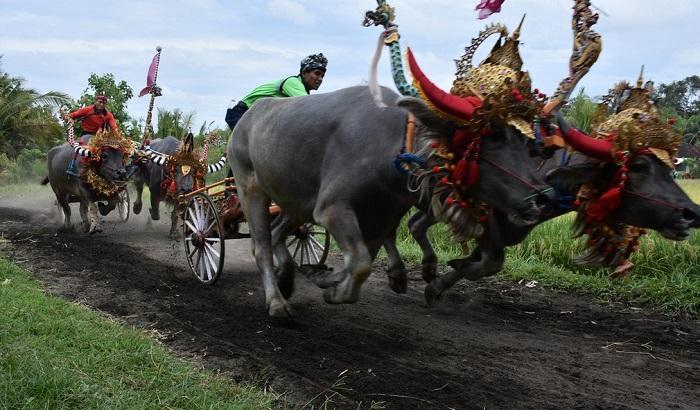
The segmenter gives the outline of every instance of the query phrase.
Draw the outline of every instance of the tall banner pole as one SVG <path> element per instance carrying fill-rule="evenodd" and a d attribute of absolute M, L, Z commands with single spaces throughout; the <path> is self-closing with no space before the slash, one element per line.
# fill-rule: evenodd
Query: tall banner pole
<path fill-rule="evenodd" d="M 566 103 L 572 92 L 583 76 L 588 73 L 591 67 L 597 60 L 602 49 L 602 41 L 601 37 L 597 32 L 593 31 L 591 27 L 597 23 L 599 15 L 591 10 L 591 4 L 590 0 L 574 0 L 574 11 L 571 24 L 573 35 L 573 46 L 572 53 L 569 60 L 569 76 L 562 80 L 554 94 L 550 99 L 543 109 L 543 114 L 548 115 L 557 110 Z"/>
<path fill-rule="evenodd" d="M 396 16 L 395 9 L 388 4 L 385 0 L 377 0 L 377 7 L 374 11 L 366 11 L 364 20 L 362 24 L 366 27 L 373 26 L 382 26 L 386 29 L 383 34 L 384 38 L 384 44 L 389 47 L 391 64 L 392 76 L 396 87 L 402 95 L 415 97 L 418 95 L 417 91 L 406 78 L 403 66 L 401 49 L 399 41 L 400 37 L 398 31 L 398 26 L 394 23 Z"/>
<path fill-rule="evenodd" d="M 153 78 L 153 83 L 151 86 L 150 94 L 151 94 L 143 135 L 143 140 L 145 143 L 149 139 L 152 134 L 152 129 L 151 125 L 152 119 L 152 114 L 156 97 L 162 95 L 161 90 L 157 85 L 158 65 L 159 67 L 160 56 L 162 49 L 159 45 L 156 48 L 157 52 L 156 59 L 155 70 Z"/>

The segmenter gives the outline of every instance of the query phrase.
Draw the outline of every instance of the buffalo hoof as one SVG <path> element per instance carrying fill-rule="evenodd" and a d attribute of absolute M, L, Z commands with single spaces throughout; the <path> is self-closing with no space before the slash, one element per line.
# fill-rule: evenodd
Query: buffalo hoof
<path fill-rule="evenodd" d="M 345 304 L 356 303 L 359 299 L 359 289 L 354 289 L 352 276 L 348 274 L 344 280 L 336 286 L 326 289 L 323 296 L 326 303 L 333 304 Z"/>
<path fill-rule="evenodd" d="M 140 214 L 140 213 L 142 209 L 142 203 L 140 202 L 135 202 L 133 205 L 133 213 L 137 215 Z"/>
<path fill-rule="evenodd" d="M 87 222 L 83 222 L 82 225 L 83 233 L 87 233 L 90 232 L 91 228 L 89 223 Z"/>
<path fill-rule="evenodd" d="M 151 219 L 156 221 L 160 219 L 160 216 L 158 212 L 155 212 L 151 209 L 149 209 L 150 215 L 151 215 Z"/>
<path fill-rule="evenodd" d="M 285 318 L 294 317 L 293 312 L 290 304 L 286 301 L 275 298 L 269 303 L 267 307 L 268 315 L 275 318 Z"/>
<path fill-rule="evenodd" d="M 336 272 L 324 265 L 305 265 L 299 268 L 306 278 L 319 287 L 325 289 L 336 286 L 344 280 L 347 274 L 343 271 Z"/>
<path fill-rule="evenodd" d="M 439 290 L 435 279 L 425 287 L 424 294 L 425 300 L 428 307 L 432 306 L 438 301 L 441 296 L 442 292 Z"/>
<path fill-rule="evenodd" d="M 93 226 L 95 227 L 91 227 L 88 232 L 89 234 L 93 234 L 103 232 L 102 228 L 98 226 Z"/>
<path fill-rule="evenodd" d="M 107 206 L 100 202 L 97 203 L 100 214 L 100 215 L 104 216 L 108 215 L 111 209 Z"/>
<path fill-rule="evenodd" d="M 70 233 L 75 232 L 75 227 L 72 225 L 64 225 L 58 228 L 58 233 Z"/>
<path fill-rule="evenodd" d="M 422 261 L 421 270 L 422 277 L 425 283 L 429 283 L 433 281 L 437 276 L 437 260 L 436 256 L 431 258 L 427 258 Z"/>
<path fill-rule="evenodd" d="M 182 232 L 179 230 L 171 230 L 169 234 L 169 238 L 173 240 L 181 240 L 182 238 Z"/>
<path fill-rule="evenodd" d="M 471 281 L 475 281 L 480 279 L 486 276 L 491 276 L 497 272 L 490 273 L 479 269 L 473 269 L 474 262 L 466 258 L 461 259 L 457 259 L 451 260 L 447 263 L 451 267 L 456 271 L 461 273 L 463 278 Z"/>
<path fill-rule="evenodd" d="M 407 292 L 408 278 L 405 268 L 404 267 L 393 269 L 388 271 L 389 286 L 395 293 L 400 294 L 404 294 Z"/>
<path fill-rule="evenodd" d="M 289 299 L 292 295 L 294 291 L 295 283 L 295 277 L 294 266 L 290 269 L 285 269 L 280 271 L 276 273 L 277 281 L 277 285 L 282 295 L 285 299 Z"/>

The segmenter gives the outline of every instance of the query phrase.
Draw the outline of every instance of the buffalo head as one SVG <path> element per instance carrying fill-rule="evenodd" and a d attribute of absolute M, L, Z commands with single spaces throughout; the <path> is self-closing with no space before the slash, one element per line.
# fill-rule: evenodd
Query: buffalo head
<path fill-rule="evenodd" d="M 522 74 L 505 66 L 486 66 L 477 68 L 484 73 L 474 71 L 489 77 L 502 76 L 503 84 L 497 82 L 493 92 L 486 90 L 485 100 L 475 95 L 459 95 L 443 91 L 429 80 L 418 66 L 409 49 L 408 62 L 422 99 L 407 97 L 399 100 L 398 105 L 410 111 L 430 130 L 443 136 L 441 144 L 452 157 L 442 169 L 448 173 L 449 181 L 458 192 L 457 197 L 477 198 L 507 215 L 512 222 L 519 225 L 530 225 L 537 222 L 541 213 L 551 201 L 550 190 L 537 175 L 535 165 L 529 156 L 528 139 L 524 132 L 532 132 L 528 121 L 523 119 L 532 114 L 532 108 L 521 92 L 526 93 L 529 88 L 529 79 Z M 518 109 L 527 111 L 524 116 L 519 116 Z"/>
<path fill-rule="evenodd" d="M 124 153 L 120 149 L 109 147 L 104 147 L 100 153 L 99 165 L 97 170 L 98 174 L 107 180 L 119 185 L 123 185 L 127 183 L 127 173 L 124 162 Z"/>
<path fill-rule="evenodd" d="M 176 186 L 176 191 L 177 195 L 186 194 L 194 190 L 195 182 L 195 178 L 196 168 L 191 165 L 177 164 L 176 163 L 174 175 L 172 176 L 175 182 Z"/>
<path fill-rule="evenodd" d="M 625 224 L 659 231 L 664 237 L 674 240 L 682 240 L 688 238 L 690 227 L 697 227 L 700 219 L 700 209 L 674 181 L 667 166 L 654 155 L 638 154 L 628 161 L 627 181 L 621 193 L 621 201 L 619 206 L 610 212 L 610 217 L 617 222 Z M 589 162 L 568 167 L 557 168 L 549 172 L 545 179 L 552 185 L 558 186 L 568 192 L 577 192 L 580 187 L 587 183 L 591 184 L 600 192 L 606 191 L 619 171 L 619 167 L 612 163 Z"/>

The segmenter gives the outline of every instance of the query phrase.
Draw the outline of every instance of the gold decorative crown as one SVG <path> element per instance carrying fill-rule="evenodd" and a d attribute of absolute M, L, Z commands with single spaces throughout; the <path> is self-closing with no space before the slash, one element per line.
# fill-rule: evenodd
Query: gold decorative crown
<path fill-rule="evenodd" d="M 531 80 L 528 73 L 521 71 L 523 63 L 518 51 L 520 31 L 525 17 L 524 15 L 519 25 L 509 38 L 507 28 L 500 24 L 492 24 L 482 31 L 472 40 L 471 45 L 465 48 L 465 54 L 456 62 L 457 66 L 456 78 L 450 92 L 461 97 L 474 96 L 478 97 L 484 101 L 484 110 L 490 118 L 497 117 L 514 127 L 530 138 L 535 138 L 530 123 L 541 110 L 543 103 L 531 92 Z M 472 66 L 472 58 L 477 48 L 489 37 L 495 34 L 499 34 L 499 38 L 487 58 L 476 67 Z M 523 101 L 513 101 L 514 89 L 521 96 Z"/>
<path fill-rule="evenodd" d="M 87 144 L 88 149 L 94 154 L 95 158 L 100 158 L 103 149 L 108 148 L 119 150 L 123 152 L 126 157 L 127 157 L 133 154 L 135 150 L 135 143 L 130 139 L 126 137 L 117 129 L 107 131 L 105 130 L 98 130 L 96 134 L 90 138 Z"/>
<path fill-rule="evenodd" d="M 645 149 L 649 150 L 669 167 L 674 168 L 673 160 L 678 151 L 681 141 L 681 135 L 669 124 L 661 121 L 659 110 L 650 99 L 650 89 L 643 86 L 643 66 L 635 88 L 626 82 L 621 82 L 608 92 L 599 106 L 594 121 L 594 126 L 597 138 L 612 139 L 615 152 L 632 153 Z M 611 110 L 614 114 L 607 116 Z"/>
<path fill-rule="evenodd" d="M 174 166 L 179 166 L 188 165 L 198 170 L 206 168 L 204 164 L 201 160 L 201 150 L 197 149 L 193 149 L 189 144 L 187 138 L 180 146 L 173 156 L 169 162 Z"/>

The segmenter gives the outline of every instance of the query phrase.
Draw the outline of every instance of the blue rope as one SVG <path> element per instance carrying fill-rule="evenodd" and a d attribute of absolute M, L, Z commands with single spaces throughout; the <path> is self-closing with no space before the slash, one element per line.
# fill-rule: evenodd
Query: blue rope
<path fill-rule="evenodd" d="M 69 163 L 68 169 L 66 170 L 66 174 L 68 174 L 70 176 L 78 177 L 80 176 L 77 172 L 76 160 L 75 159 L 71 159 Z"/>
<path fill-rule="evenodd" d="M 404 153 L 397 155 L 393 162 L 396 169 L 402 174 L 408 176 L 412 174 L 410 170 L 411 164 L 415 164 L 416 166 L 421 168 L 426 166 L 426 161 L 414 154 Z"/>
<path fill-rule="evenodd" d="M 568 166 L 572 156 L 568 154 L 566 147 L 564 147 L 563 150 L 561 157 L 560 164 L 560 166 Z"/>
<path fill-rule="evenodd" d="M 573 208 L 573 203 L 575 199 L 572 195 L 563 195 L 560 185 L 557 184 L 553 186 L 555 195 L 555 203 L 557 207 L 562 210 L 569 210 Z"/>

